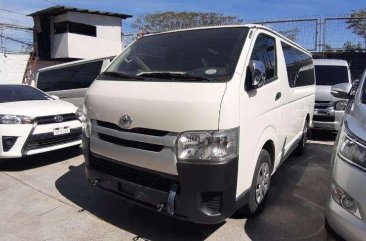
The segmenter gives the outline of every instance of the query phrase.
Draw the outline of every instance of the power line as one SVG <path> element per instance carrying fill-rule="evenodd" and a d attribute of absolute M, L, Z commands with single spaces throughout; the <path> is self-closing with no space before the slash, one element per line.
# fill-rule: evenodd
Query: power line
<path fill-rule="evenodd" d="M 7 9 L 0 8 L 0 12 L 1 11 L 17 14 L 22 15 L 24 16 L 28 16 L 26 14 L 22 13 Z"/>

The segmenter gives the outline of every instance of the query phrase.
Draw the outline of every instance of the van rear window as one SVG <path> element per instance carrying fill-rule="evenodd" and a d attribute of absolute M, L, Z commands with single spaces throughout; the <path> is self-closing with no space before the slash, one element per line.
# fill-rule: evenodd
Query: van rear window
<path fill-rule="evenodd" d="M 341 83 L 347 83 L 349 82 L 348 75 L 348 70 L 346 66 L 331 66 L 321 65 L 317 65 L 315 66 L 316 80 L 316 85 L 327 85 L 329 86 Z"/>
<path fill-rule="evenodd" d="M 165 79 L 165 81 L 196 81 L 200 80 L 209 81 L 227 81 L 231 79 L 235 70 L 244 42 L 248 32 L 248 28 L 244 27 L 226 27 L 220 28 L 180 31 L 153 35 L 140 38 L 120 55 L 109 67 L 101 80 L 112 80 L 108 74 L 114 73 L 113 80 L 119 80 L 115 78 L 117 74 L 120 76 L 127 76 L 130 78 L 125 78 L 121 77 L 120 80 L 134 80 L 131 76 L 139 76 L 138 80 L 140 81 L 147 77 L 151 81 L 157 79 Z M 200 77 L 195 79 L 194 77 Z"/>

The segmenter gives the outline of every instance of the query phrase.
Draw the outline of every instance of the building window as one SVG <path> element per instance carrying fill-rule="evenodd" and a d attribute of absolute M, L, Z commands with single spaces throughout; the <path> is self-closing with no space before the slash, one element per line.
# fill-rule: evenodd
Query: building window
<path fill-rule="evenodd" d="M 65 22 L 59 22 L 54 24 L 54 33 L 57 34 L 67 33 L 71 33 L 89 36 L 96 37 L 96 26 L 79 23 L 67 21 L 63 21 Z"/>

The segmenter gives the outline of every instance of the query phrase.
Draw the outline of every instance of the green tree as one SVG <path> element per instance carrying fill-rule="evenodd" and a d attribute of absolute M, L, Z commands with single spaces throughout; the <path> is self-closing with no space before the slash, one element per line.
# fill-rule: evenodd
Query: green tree
<path fill-rule="evenodd" d="M 192 12 L 178 12 L 169 11 L 165 12 L 161 12 L 149 13 L 137 16 L 131 24 L 132 29 L 139 31 L 143 30 L 151 32 L 158 32 L 176 29 L 180 29 L 187 28 L 205 26 L 222 25 L 235 24 L 239 24 L 243 23 L 243 20 L 235 16 L 229 16 L 218 13 Z"/>
<path fill-rule="evenodd" d="M 294 29 L 279 31 L 279 33 L 280 33 L 293 41 L 297 41 L 297 36 L 300 32 L 300 29 L 298 28 L 294 28 Z"/>
<path fill-rule="evenodd" d="M 347 25 L 348 24 L 347 28 L 352 30 L 352 32 L 360 36 L 364 39 L 365 49 L 366 47 L 366 9 L 362 9 L 358 10 L 353 10 L 350 19 L 346 20 Z"/>
<path fill-rule="evenodd" d="M 348 41 L 344 43 L 343 48 L 346 52 L 361 52 L 362 50 L 362 44 L 360 43 L 355 44 L 350 41 Z"/>

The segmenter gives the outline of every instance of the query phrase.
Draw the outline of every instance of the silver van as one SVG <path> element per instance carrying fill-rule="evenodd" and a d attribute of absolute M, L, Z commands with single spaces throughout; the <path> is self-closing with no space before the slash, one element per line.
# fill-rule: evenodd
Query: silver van
<path fill-rule="evenodd" d="M 86 91 L 96 78 L 110 63 L 114 59 L 113 55 L 112 57 L 84 60 L 80 60 L 52 66 L 40 69 L 36 75 L 35 84 L 37 88 L 51 95 L 57 96 L 61 99 L 71 103 L 79 107 L 82 107 Z"/>
<path fill-rule="evenodd" d="M 332 94 L 338 97 L 350 99 L 350 102 L 347 107 L 344 120 L 335 143 L 332 159 L 330 186 L 330 191 L 326 212 L 327 221 L 331 228 L 345 239 L 359 241 L 365 240 L 366 236 L 366 140 L 366 69 L 359 83 L 356 80 L 352 85 L 347 83 L 335 85 L 332 89 Z"/>
<path fill-rule="evenodd" d="M 322 59 L 315 59 L 314 62 L 316 77 L 316 93 L 314 115 L 314 124 L 313 128 L 334 131 L 338 131 L 343 118 L 345 108 L 347 104 L 347 100 L 339 98 L 332 96 L 330 91 L 332 86 L 336 84 L 343 83 L 347 83 L 351 84 L 351 76 L 349 66 L 346 60 Z"/>

